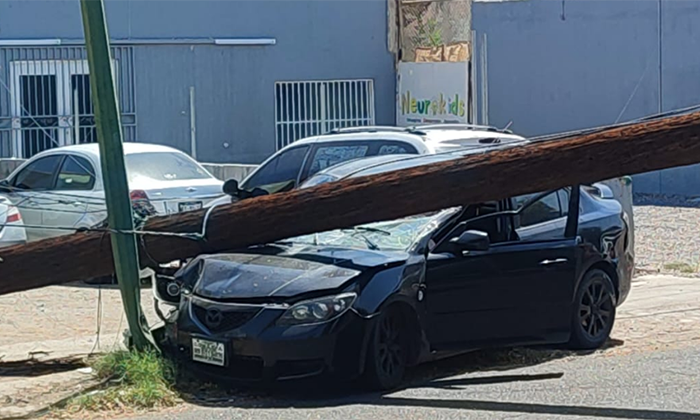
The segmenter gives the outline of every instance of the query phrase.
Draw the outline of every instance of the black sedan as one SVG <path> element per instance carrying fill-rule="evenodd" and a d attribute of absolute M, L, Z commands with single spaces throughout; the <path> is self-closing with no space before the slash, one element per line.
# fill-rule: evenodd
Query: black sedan
<path fill-rule="evenodd" d="M 348 378 L 364 376 L 374 388 L 387 389 L 399 384 L 408 366 L 456 352 L 493 346 L 568 343 L 575 348 L 591 349 L 604 345 L 614 324 L 616 309 L 628 296 L 633 262 L 629 254 L 625 216 L 618 202 L 591 194 L 588 188 L 572 187 L 498 201 L 475 204 L 402 219 L 304 236 L 239 252 L 197 257 L 170 278 L 160 276 L 155 283 L 156 295 L 173 306 L 160 336 L 164 346 L 201 373 L 223 379 L 241 381 L 288 380 L 324 375 Z"/>

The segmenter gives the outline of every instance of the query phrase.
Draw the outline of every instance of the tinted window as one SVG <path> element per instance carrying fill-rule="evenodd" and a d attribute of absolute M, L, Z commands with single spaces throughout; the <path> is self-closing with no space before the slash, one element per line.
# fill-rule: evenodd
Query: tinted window
<path fill-rule="evenodd" d="M 369 149 L 368 144 L 359 144 L 357 145 L 331 146 L 322 146 L 317 148 L 313 156 L 310 166 L 308 177 L 319 171 L 342 162 L 366 156 Z"/>
<path fill-rule="evenodd" d="M 56 190 L 92 190 L 95 182 L 94 170 L 91 164 L 85 159 L 81 157 L 68 155 L 64 161 L 57 177 Z"/>
<path fill-rule="evenodd" d="M 554 192 L 526 205 L 526 206 L 520 213 L 520 223 L 521 227 L 531 226 L 561 217 L 562 215 L 557 192 Z M 516 209 L 517 205 L 518 200 L 516 200 Z"/>
<path fill-rule="evenodd" d="M 562 213 L 564 216 L 568 215 L 569 204 L 570 198 L 570 193 L 569 189 L 563 189 L 558 191 L 559 199 L 561 207 Z"/>
<path fill-rule="evenodd" d="M 31 163 L 16 176 L 12 183 L 14 187 L 27 190 L 47 190 L 53 187 L 54 176 L 60 163 L 62 156 L 57 155 L 41 158 Z"/>
<path fill-rule="evenodd" d="M 182 153 L 172 152 L 151 152 L 126 155 L 125 160 L 129 181 L 132 182 L 152 180 L 161 181 L 168 181 L 202 179 L 210 178 L 210 175 L 197 163 L 188 156 Z"/>
<path fill-rule="evenodd" d="M 262 167 L 248 180 L 241 186 L 242 189 L 251 190 L 257 187 L 264 189 L 270 193 L 273 193 L 290 187 L 294 187 L 305 157 L 308 151 L 308 146 L 303 146 L 290 149 L 280 154 L 268 162 Z"/>
<path fill-rule="evenodd" d="M 378 155 L 402 154 L 411 154 L 415 153 L 415 148 L 406 145 L 394 144 L 384 144 L 379 148 Z"/>

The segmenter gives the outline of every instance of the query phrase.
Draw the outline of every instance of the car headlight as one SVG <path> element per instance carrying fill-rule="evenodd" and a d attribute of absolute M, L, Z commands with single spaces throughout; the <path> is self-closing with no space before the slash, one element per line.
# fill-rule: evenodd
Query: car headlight
<path fill-rule="evenodd" d="M 332 320 L 338 317 L 344 313 L 351 307 L 357 296 L 356 293 L 344 293 L 344 294 L 299 302 L 290 307 L 282 316 L 278 321 L 278 324 L 285 325 L 290 325 L 309 324 L 323 322 Z"/>

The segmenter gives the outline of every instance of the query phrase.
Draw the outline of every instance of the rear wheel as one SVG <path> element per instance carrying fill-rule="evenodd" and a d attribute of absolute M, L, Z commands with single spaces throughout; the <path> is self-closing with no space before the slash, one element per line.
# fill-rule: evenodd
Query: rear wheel
<path fill-rule="evenodd" d="M 577 292 L 572 317 L 572 323 L 571 346 L 578 349 L 595 349 L 600 347 L 607 341 L 614 324 L 616 312 L 616 296 L 613 284 L 609 275 L 601 270 L 595 269 L 588 272 L 581 283 Z"/>
<path fill-rule="evenodd" d="M 405 318 L 400 311 L 393 307 L 381 313 L 373 330 L 368 349 L 366 372 L 365 373 L 367 381 L 372 388 L 380 390 L 386 390 L 394 388 L 402 382 L 406 369 L 408 349 L 408 331 Z"/>

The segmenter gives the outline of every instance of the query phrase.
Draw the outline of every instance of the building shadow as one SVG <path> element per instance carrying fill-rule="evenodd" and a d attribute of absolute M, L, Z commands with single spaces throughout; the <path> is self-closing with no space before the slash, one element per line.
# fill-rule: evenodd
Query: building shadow
<path fill-rule="evenodd" d="M 84 357 L 72 357 L 70 358 L 63 358 L 41 361 L 32 359 L 16 361 L 0 362 L 0 377 L 36 377 L 75 370 L 80 368 L 87 367 L 86 362 Z"/>
<path fill-rule="evenodd" d="M 633 409 L 602 407 L 544 404 L 504 402 L 496 401 L 425 399 L 390 397 L 383 397 L 370 404 L 384 406 L 416 407 L 427 408 L 439 408 L 456 409 L 466 411 L 496 412 L 509 413 L 572 416 L 591 418 L 636 419 L 695 420 L 700 419 L 700 413 L 695 413 L 667 410 Z"/>

